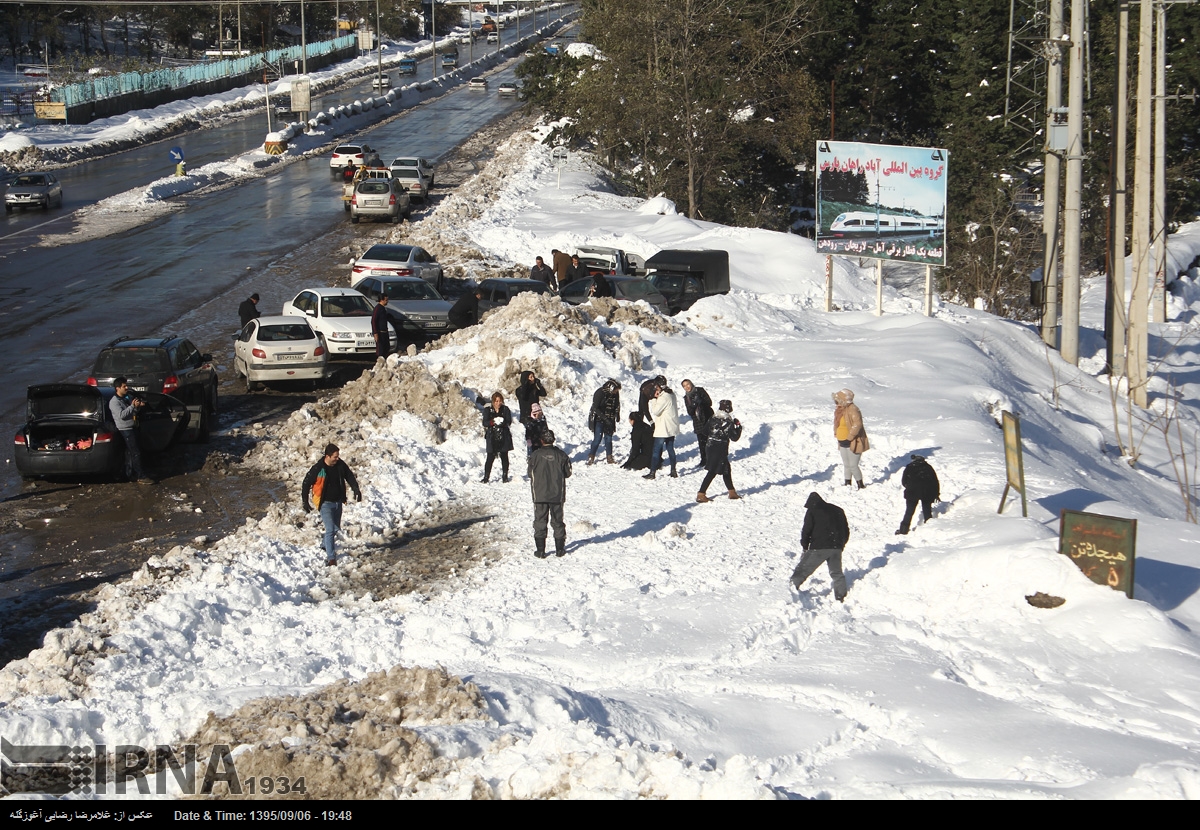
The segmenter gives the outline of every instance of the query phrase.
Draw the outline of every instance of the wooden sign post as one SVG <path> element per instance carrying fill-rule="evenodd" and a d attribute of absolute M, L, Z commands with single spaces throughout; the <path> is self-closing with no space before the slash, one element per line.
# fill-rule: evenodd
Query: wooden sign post
<path fill-rule="evenodd" d="M 1020 492 L 1023 518 L 1028 516 L 1026 494 L 1023 470 L 1023 460 L 1020 433 L 1019 417 L 1007 411 L 1002 412 L 1006 469 L 1006 484 L 997 513 L 1002 513 L 1010 487 Z"/>

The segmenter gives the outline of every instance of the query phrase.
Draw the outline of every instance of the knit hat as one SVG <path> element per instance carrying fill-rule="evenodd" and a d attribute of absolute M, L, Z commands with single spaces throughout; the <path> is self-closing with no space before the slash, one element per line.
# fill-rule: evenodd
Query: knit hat
<path fill-rule="evenodd" d="M 724 399 L 719 402 L 718 407 L 719 410 L 724 412 L 731 413 L 733 408 L 732 401 L 727 399 Z"/>
<path fill-rule="evenodd" d="M 531 417 L 537 418 L 542 415 L 542 408 L 539 403 L 535 402 L 530 406 L 530 411 Z"/>
<path fill-rule="evenodd" d="M 542 446 L 550 446 L 554 444 L 556 440 L 556 437 L 552 430 L 546 429 L 540 433 L 539 440 Z"/>

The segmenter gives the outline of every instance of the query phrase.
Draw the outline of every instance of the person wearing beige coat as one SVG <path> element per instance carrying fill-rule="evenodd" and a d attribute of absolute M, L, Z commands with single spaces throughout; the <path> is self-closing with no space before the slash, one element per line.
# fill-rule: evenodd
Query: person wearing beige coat
<path fill-rule="evenodd" d="M 861 454 L 870 448 L 868 437 L 863 425 L 861 412 L 853 402 L 854 394 L 850 389 L 843 389 L 832 394 L 835 410 L 833 422 L 835 435 L 844 466 L 845 485 L 849 486 L 855 481 L 859 490 L 865 488 L 859 464 Z"/>

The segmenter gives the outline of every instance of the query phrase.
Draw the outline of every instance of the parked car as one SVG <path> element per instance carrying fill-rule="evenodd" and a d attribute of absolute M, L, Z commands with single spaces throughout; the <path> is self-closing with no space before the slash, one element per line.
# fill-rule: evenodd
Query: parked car
<path fill-rule="evenodd" d="M 432 340 L 454 329 L 447 316 L 452 305 L 440 295 L 435 288 L 419 277 L 400 276 L 382 277 L 365 276 L 356 280 L 352 286 L 373 302 L 377 302 L 381 296 L 388 296 L 387 312 L 389 319 L 400 335 Z"/>
<path fill-rule="evenodd" d="M 310 326 L 324 339 L 329 358 L 375 355 L 375 344 L 371 327 L 372 304 L 360 292 L 347 288 L 322 287 L 303 290 L 294 299 L 283 304 L 282 315 L 306 317 Z M 394 328 L 388 325 L 393 351 L 399 342 Z"/>
<path fill-rule="evenodd" d="M 648 280 L 639 277 L 610 275 L 605 277 L 612 286 L 616 299 L 633 302 L 643 300 L 662 314 L 669 314 L 669 305 L 666 299 Z M 560 295 L 563 301 L 577 305 L 588 301 L 593 283 L 592 278 L 583 278 L 575 281 L 560 289 Z"/>
<path fill-rule="evenodd" d="M 428 182 L 428 187 L 433 188 L 436 183 L 435 169 L 433 163 L 429 160 L 422 157 L 396 157 L 388 167 L 394 172 L 397 168 L 414 167 L 419 169 Z"/>
<path fill-rule="evenodd" d="M 392 84 L 391 77 L 387 72 L 373 76 L 371 84 L 373 89 L 392 89 Z"/>
<path fill-rule="evenodd" d="M 576 252 L 580 259 L 581 265 L 587 269 L 590 274 L 600 273 L 607 275 L 629 276 L 633 275 L 629 260 L 624 250 L 609 247 L 591 246 L 580 246 Z"/>
<path fill-rule="evenodd" d="M 379 243 L 368 248 L 361 257 L 352 262 L 350 279 L 352 284 L 356 284 L 364 277 L 416 276 L 441 291 L 443 286 L 443 268 L 437 262 L 436 258 L 421 247 L 403 244 Z"/>
<path fill-rule="evenodd" d="M 510 81 L 506 81 L 499 84 L 498 89 L 498 94 L 502 96 L 516 96 L 519 91 L 518 85 L 514 82 Z"/>
<path fill-rule="evenodd" d="M 400 60 L 398 67 L 398 71 L 400 75 L 415 75 L 417 71 L 417 61 L 412 58 L 405 58 Z"/>
<path fill-rule="evenodd" d="M 411 197 L 425 202 L 432 186 L 429 180 L 424 176 L 419 168 L 413 167 L 400 166 L 390 168 L 391 175 L 398 180 Z"/>
<path fill-rule="evenodd" d="M 730 288 L 729 277 L 728 252 L 723 250 L 678 250 L 666 249 L 658 252 L 646 260 L 647 277 L 667 299 L 671 315 L 691 307 L 695 302 L 703 297 L 729 293 Z"/>
<path fill-rule="evenodd" d="M 295 380 L 311 380 L 314 385 L 325 377 L 328 358 L 328 353 L 322 339 L 305 319 L 295 316 L 263 316 L 249 322 L 234 338 L 234 370 L 237 375 L 246 379 L 248 392 L 258 383 Z"/>
<path fill-rule="evenodd" d="M 61 207 L 63 202 L 62 185 L 52 173 L 24 173 L 17 176 L 7 187 L 4 198 L 5 209 L 9 214 L 16 208 L 40 207 L 44 210 L 54 207 Z"/>
<path fill-rule="evenodd" d="M 102 388 L 78 383 L 57 383 L 27 387 L 26 421 L 14 436 L 14 461 L 21 478 L 74 478 L 96 476 L 120 477 L 124 469 L 124 442 L 114 424 L 108 404 L 115 392 L 111 387 Z M 142 392 L 137 394 L 147 403 L 138 410 L 139 446 L 143 453 L 166 450 L 181 434 L 189 421 L 187 409 L 179 400 L 158 393 Z"/>
<path fill-rule="evenodd" d="M 361 166 L 364 162 L 364 155 L 375 153 L 367 144 L 344 144 L 336 146 L 330 159 L 330 167 L 332 172 L 339 173 L 347 166 Z"/>
<path fill-rule="evenodd" d="M 203 441 L 207 440 L 217 417 L 219 379 L 211 354 L 202 354 L 190 340 L 176 336 L 161 338 L 119 338 L 106 345 L 97 356 L 86 384 L 97 388 L 112 387 L 117 377 L 126 376 L 131 392 L 168 395 L 185 405 L 189 415 L 186 438 Z"/>
<path fill-rule="evenodd" d="M 492 278 L 483 280 L 479 285 L 482 293 L 479 304 L 480 313 L 489 310 L 505 306 L 519 293 L 530 292 L 541 294 L 549 293 L 549 289 L 544 282 L 537 280 L 514 278 Z"/>
<path fill-rule="evenodd" d="M 356 169 L 353 175 L 348 181 L 344 181 L 342 199 L 345 212 L 350 212 L 355 193 L 359 184 L 366 180 L 390 180 L 393 176 L 388 168 L 381 166 L 375 167 L 363 166 Z"/>
<path fill-rule="evenodd" d="M 357 223 L 363 218 L 384 218 L 397 225 L 411 213 L 411 197 L 394 178 L 383 179 L 366 178 L 357 185 L 351 200 L 351 223 Z"/>
<path fill-rule="evenodd" d="M 474 77 L 468 81 L 468 88 L 475 90 L 486 90 L 488 87 L 488 82 L 486 78 L 482 77 Z"/>

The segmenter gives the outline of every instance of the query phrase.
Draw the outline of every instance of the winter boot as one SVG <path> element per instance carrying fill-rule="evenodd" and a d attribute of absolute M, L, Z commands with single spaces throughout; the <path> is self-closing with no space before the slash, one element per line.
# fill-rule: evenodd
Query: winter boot
<path fill-rule="evenodd" d="M 489 476 L 485 476 L 485 477 L 481 479 L 481 483 L 489 483 L 490 479 Z"/>
<path fill-rule="evenodd" d="M 851 486 L 852 484 L 852 479 L 847 478 L 849 479 L 845 479 L 845 486 Z"/>
<path fill-rule="evenodd" d="M 712 500 L 702 491 L 697 494 L 696 501 L 699 503 L 707 503 Z"/>
<path fill-rule="evenodd" d="M 857 489 L 862 490 L 860 489 L 865 489 L 865 485 L 863 481 L 858 479 L 857 484 Z"/>
<path fill-rule="evenodd" d="M 535 542 L 536 547 L 535 552 L 535 557 L 541 559 L 547 558 L 545 539 L 536 539 Z"/>
<path fill-rule="evenodd" d="M 606 460 L 608 464 L 616 464 L 615 459 L 611 453 L 610 452 L 607 456 Z"/>
<path fill-rule="evenodd" d="M 896 531 L 894 535 L 907 535 L 910 531 L 906 528 L 901 528 Z"/>
<path fill-rule="evenodd" d="M 676 465 L 673 463 L 671 467 L 670 477 L 677 478 L 678 474 L 676 469 Z"/>
<path fill-rule="evenodd" d="M 728 492 L 728 497 L 732 500 L 736 500 L 741 499 L 741 496 L 737 493 L 735 489 L 730 489 Z"/>
<path fill-rule="evenodd" d="M 652 471 L 642 477 L 645 479 L 650 480 L 654 480 L 656 477 L 656 472 Z"/>
<path fill-rule="evenodd" d="M 565 556 L 566 553 L 565 548 L 565 540 L 555 540 L 555 556 L 560 558 Z"/>
<path fill-rule="evenodd" d="M 595 462 L 595 455 L 589 455 L 586 462 L 587 466 L 592 466 Z"/>

